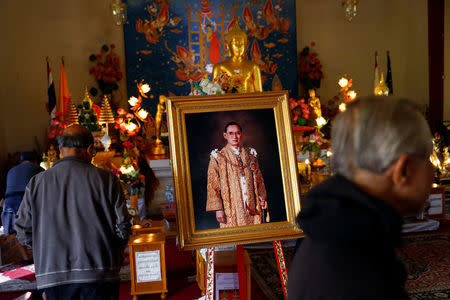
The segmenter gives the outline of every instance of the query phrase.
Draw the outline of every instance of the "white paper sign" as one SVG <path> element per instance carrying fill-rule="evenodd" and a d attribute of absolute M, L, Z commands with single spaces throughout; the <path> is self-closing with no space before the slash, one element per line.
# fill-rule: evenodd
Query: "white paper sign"
<path fill-rule="evenodd" d="M 161 271 L 160 254 L 160 250 L 154 250 L 156 251 L 135 252 L 136 272 L 136 282 L 139 283 L 146 282 L 161 281 Z"/>
<path fill-rule="evenodd" d="M 430 204 L 430 206 L 428 210 L 428 214 L 432 215 L 437 214 L 442 214 L 443 212 L 443 203 L 442 194 L 431 194 L 428 200 Z"/>
<path fill-rule="evenodd" d="M 216 299 L 219 299 L 219 291 L 222 290 L 238 290 L 239 288 L 239 284 L 238 273 L 216 273 Z"/>

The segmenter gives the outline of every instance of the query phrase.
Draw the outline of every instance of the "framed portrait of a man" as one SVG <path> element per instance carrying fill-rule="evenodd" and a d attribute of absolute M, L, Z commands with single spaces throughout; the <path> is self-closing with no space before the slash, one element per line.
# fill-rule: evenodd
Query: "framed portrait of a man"
<path fill-rule="evenodd" d="M 171 157 L 177 207 L 177 221 L 180 247 L 187 249 L 230 244 L 249 243 L 284 239 L 301 236 L 301 230 L 296 226 L 295 217 L 300 209 L 299 187 L 287 96 L 286 92 L 265 92 L 261 93 L 203 96 L 173 97 L 167 98 L 167 107 Z"/>

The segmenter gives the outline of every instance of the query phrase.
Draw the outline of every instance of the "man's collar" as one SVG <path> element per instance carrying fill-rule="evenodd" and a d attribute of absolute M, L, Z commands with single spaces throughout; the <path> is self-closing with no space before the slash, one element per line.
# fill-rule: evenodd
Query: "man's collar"
<path fill-rule="evenodd" d="M 84 159 L 78 156 L 66 156 L 62 158 L 55 162 L 55 164 L 57 164 L 61 162 L 68 161 L 76 161 L 83 162 L 87 164 L 92 164 L 88 161 L 87 161 Z"/>
<path fill-rule="evenodd" d="M 229 145 L 230 148 L 236 155 L 240 155 L 241 147 L 235 147 L 231 145 Z"/>

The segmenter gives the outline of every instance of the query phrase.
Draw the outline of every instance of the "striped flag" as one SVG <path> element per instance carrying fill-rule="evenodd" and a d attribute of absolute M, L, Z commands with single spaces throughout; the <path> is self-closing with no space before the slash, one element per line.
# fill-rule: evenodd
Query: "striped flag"
<path fill-rule="evenodd" d="M 64 65 L 64 59 L 62 62 L 60 77 L 59 88 L 59 99 L 57 111 L 60 112 L 61 120 L 64 124 L 65 123 L 66 115 L 70 98 L 70 96 Z"/>
<path fill-rule="evenodd" d="M 376 50 L 375 52 L 375 58 L 374 75 L 374 90 L 378 85 L 380 81 L 380 78 L 378 64 L 378 54 Z"/>
<path fill-rule="evenodd" d="M 393 88 L 392 75 L 391 68 L 390 55 L 388 50 L 387 53 L 387 68 L 386 83 L 387 87 L 388 85 L 389 91 L 389 95 L 393 95 Z"/>
<path fill-rule="evenodd" d="M 50 122 L 56 115 L 56 96 L 54 84 L 52 75 L 51 70 L 48 59 L 47 58 L 47 62 L 48 82 L 48 93 L 47 106 L 47 110 L 50 116 Z"/>

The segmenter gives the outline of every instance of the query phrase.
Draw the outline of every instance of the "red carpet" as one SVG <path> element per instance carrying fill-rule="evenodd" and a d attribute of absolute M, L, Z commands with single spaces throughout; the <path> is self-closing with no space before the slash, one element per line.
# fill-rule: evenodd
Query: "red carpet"
<path fill-rule="evenodd" d="M 405 246 L 399 250 L 399 256 L 406 265 L 408 272 L 408 279 L 406 283 L 406 289 L 410 295 L 411 299 L 419 300 L 420 299 L 447 299 L 450 294 L 450 233 L 444 232 L 435 234 L 425 234 L 412 236 L 405 238 Z"/>
<path fill-rule="evenodd" d="M 166 299 L 171 300 L 192 299 L 196 299 L 201 297 L 201 292 L 196 282 L 192 283 L 188 283 L 187 278 L 190 275 L 194 274 L 195 270 L 191 271 L 186 270 L 180 271 L 172 272 L 168 274 L 168 289 L 169 291 Z M 130 300 L 133 298 L 130 294 L 131 286 L 131 282 L 125 282 L 121 284 L 120 291 L 120 300 Z M 148 294 L 140 296 L 139 300 L 146 300 L 161 299 L 159 294 Z"/>

